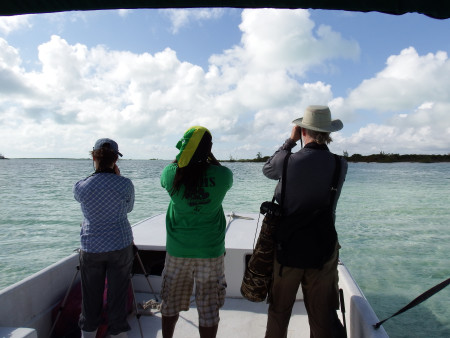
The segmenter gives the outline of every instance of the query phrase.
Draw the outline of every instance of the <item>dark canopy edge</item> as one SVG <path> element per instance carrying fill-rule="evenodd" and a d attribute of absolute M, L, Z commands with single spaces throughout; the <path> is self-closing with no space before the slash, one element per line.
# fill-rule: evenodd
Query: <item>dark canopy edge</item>
<path fill-rule="evenodd" d="M 0 0 L 0 15 L 4 16 L 37 13 L 44 13 L 79 10 L 124 9 L 153 8 L 195 8 L 218 7 L 247 8 L 283 8 L 326 9 L 368 12 L 374 11 L 389 14 L 399 15 L 407 13 L 420 13 L 436 19 L 446 19 L 450 17 L 450 1 L 445 0 L 331 0 Z"/>

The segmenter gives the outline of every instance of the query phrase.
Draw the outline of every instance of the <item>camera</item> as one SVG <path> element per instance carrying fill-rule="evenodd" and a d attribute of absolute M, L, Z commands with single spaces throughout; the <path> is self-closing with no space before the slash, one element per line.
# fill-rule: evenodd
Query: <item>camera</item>
<path fill-rule="evenodd" d="M 264 215 L 268 214 L 274 216 L 280 217 L 282 214 L 282 210 L 280 205 L 274 202 L 270 201 L 266 201 L 262 203 L 260 207 L 260 213 Z"/>

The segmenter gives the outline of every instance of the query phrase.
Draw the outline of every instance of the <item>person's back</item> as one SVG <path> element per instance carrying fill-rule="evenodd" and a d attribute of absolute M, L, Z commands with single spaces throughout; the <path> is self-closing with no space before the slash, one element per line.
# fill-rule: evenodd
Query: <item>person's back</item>
<path fill-rule="evenodd" d="M 285 198 L 284 206 L 285 214 L 289 215 L 299 210 L 304 210 L 320 208 L 327 205 L 335 167 L 335 159 L 332 153 L 322 146 L 313 143 L 290 155 L 287 171 Z M 279 168 L 273 166 L 269 160 L 263 168 L 263 174 L 267 177 L 273 179 L 279 179 Z M 340 184 L 339 189 L 342 186 L 347 169 L 347 165 L 345 160 L 341 158 L 341 176 L 339 182 Z M 277 200 L 280 200 L 281 188 L 281 184 L 278 184 L 276 191 Z M 286 153 L 277 155 L 281 157 L 286 155 Z"/>
<path fill-rule="evenodd" d="M 171 201 L 168 208 L 166 220 L 167 238 L 166 251 L 172 255 L 178 257 L 204 258 L 217 257 L 224 253 L 224 245 L 226 221 L 224 215 L 222 204 L 224 198 L 227 192 L 231 187 L 232 183 L 232 173 L 228 168 L 221 166 L 209 164 L 197 193 L 189 199 L 184 197 L 184 186 L 179 191 L 171 196 Z M 164 169 L 161 178 L 161 185 L 169 191 L 172 187 L 177 168 L 177 164 L 173 163 Z"/>
<path fill-rule="evenodd" d="M 134 188 L 130 179 L 110 172 L 98 172 L 76 183 L 74 187 L 74 195 L 76 200 L 80 203 L 84 218 L 82 225 L 81 238 L 82 249 L 88 252 L 96 252 L 118 250 L 130 244 L 132 240 L 132 233 L 130 224 L 126 214 L 132 211 L 134 203 Z"/>
<path fill-rule="evenodd" d="M 134 202 L 134 186 L 130 179 L 120 176 L 120 171 L 117 165 L 118 156 L 122 156 L 115 141 L 105 138 L 97 140 L 91 153 L 95 169 L 95 173 L 88 177 L 77 182 L 73 188 L 74 197 L 80 203 L 84 218 L 81 226 L 80 237 L 81 241 L 80 260 L 80 267 L 82 290 L 82 312 L 79 319 L 79 326 L 82 332 L 82 338 L 92 338 L 96 336 L 97 330 L 102 320 L 103 297 L 106 276 L 108 280 L 107 297 L 107 305 L 108 331 L 112 337 L 126 337 L 130 327 L 127 321 L 126 299 L 133 259 L 133 236 L 130 224 L 126 215 L 133 210 Z"/>
<path fill-rule="evenodd" d="M 332 141 L 329 133 L 342 129 L 342 121 L 332 120 L 329 108 L 325 106 L 310 106 L 306 109 L 304 118 L 296 119 L 289 139 L 268 159 L 263 168 L 263 172 L 266 177 L 273 179 L 284 179 L 277 184 L 276 198 L 283 208 L 283 221 L 276 226 L 275 234 L 276 250 L 266 332 L 266 338 L 274 338 L 285 337 L 298 288 L 301 284 L 312 336 L 316 338 L 341 337 L 342 329 L 336 314 L 339 304 L 337 267 L 340 247 L 334 224 L 336 204 L 347 172 L 347 161 L 331 153 L 326 145 Z M 292 154 L 291 150 L 302 138 L 305 144 L 304 148 Z M 283 168 L 287 157 L 287 176 L 283 178 Z M 285 186 L 284 200 L 280 197 L 282 186 Z M 335 179 L 336 169 L 339 173 Z"/>
<path fill-rule="evenodd" d="M 164 338 L 172 337 L 180 311 L 189 311 L 190 299 L 195 284 L 195 297 L 199 319 L 199 330 L 201 338 L 215 338 L 220 320 L 219 311 L 225 302 L 226 284 L 224 269 L 225 238 L 226 222 L 222 202 L 227 191 L 231 188 L 233 182 L 231 170 L 220 165 L 211 152 L 212 136 L 207 128 L 196 126 L 188 129 L 176 146 L 180 151 L 175 161 L 164 169 L 161 178 L 161 184 L 167 191 L 171 197 L 166 216 L 166 256 L 161 293 L 162 334 Z"/>

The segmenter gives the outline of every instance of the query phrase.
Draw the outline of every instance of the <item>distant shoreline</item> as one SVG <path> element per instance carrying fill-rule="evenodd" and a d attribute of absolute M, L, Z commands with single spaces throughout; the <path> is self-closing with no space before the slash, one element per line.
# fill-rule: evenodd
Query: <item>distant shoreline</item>
<path fill-rule="evenodd" d="M 403 162 L 426 163 L 439 163 L 450 162 L 450 154 L 444 155 L 427 155 L 409 154 L 405 155 L 380 153 L 380 154 L 365 155 L 355 154 L 349 156 L 344 154 L 343 156 L 348 162 L 359 163 L 398 163 Z M 253 159 L 237 159 L 231 158 L 227 160 L 217 160 L 220 162 L 227 163 L 231 163 L 235 162 L 240 163 L 265 163 L 271 156 L 261 156 Z M 15 159 L 27 159 L 46 160 L 44 159 L 53 160 L 92 160 L 88 158 L 12 158 Z M 159 160 L 166 161 L 173 161 L 169 160 L 152 158 L 150 159 L 121 159 L 121 161 L 139 160 L 140 161 L 144 160 L 155 161 Z M 9 160 L 10 158 L 3 157 L 2 159 Z"/>
<path fill-rule="evenodd" d="M 429 163 L 450 162 L 450 154 L 444 155 L 426 155 L 408 154 L 404 155 L 394 154 L 387 154 L 382 153 L 378 154 L 364 156 L 359 154 L 354 154 L 350 157 L 346 156 L 347 162 L 369 162 L 386 163 L 409 162 Z"/>
<path fill-rule="evenodd" d="M 450 154 L 444 155 L 427 155 L 409 154 L 405 155 L 393 154 L 387 154 L 382 153 L 378 154 L 366 155 L 355 154 L 348 156 L 342 156 L 349 162 L 355 163 L 360 162 L 370 163 L 368 162 L 381 163 L 391 163 L 408 162 L 427 163 L 431 163 L 450 162 Z M 240 159 L 220 160 L 220 162 L 266 162 L 271 156 L 265 156 L 263 157 L 259 157 L 252 159 Z"/>

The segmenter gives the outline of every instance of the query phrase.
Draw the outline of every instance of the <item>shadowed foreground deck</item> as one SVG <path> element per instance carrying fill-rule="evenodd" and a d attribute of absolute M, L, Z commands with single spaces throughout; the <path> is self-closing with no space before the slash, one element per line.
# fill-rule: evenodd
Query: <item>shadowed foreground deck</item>
<path fill-rule="evenodd" d="M 267 309 L 268 305 L 264 302 L 260 303 L 253 303 L 244 299 L 230 298 L 226 298 L 224 306 L 220 312 L 221 322 L 220 320 L 217 338 L 241 337 L 250 338 L 260 338 L 264 337 L 266 327 L 267 313 Z M 199 337 L 198 328 L 198 316 L 194 301 L 192 301 L 189 311 L 181 312 L 175 329 L 174 338 L 189 338 Z M 309 337 L 309 327 L 303 301 L 297 301 L 294 307 L 293 314 L 289 328 L 288 337 Z M 144 338 L 162 337 L 161 326 L 161 316 L 160 312 L 156 310 L 151 310 L 155 315 L 141 315 L 140 320 Z M 129 334 L 130 338 L 141 338 L 138 321 L 134 315 L 129 317 L 129 323 L 133 330 Z M 135 294 L 139 302 L 149 300 L 151 296 L 141 293 Z"/>

